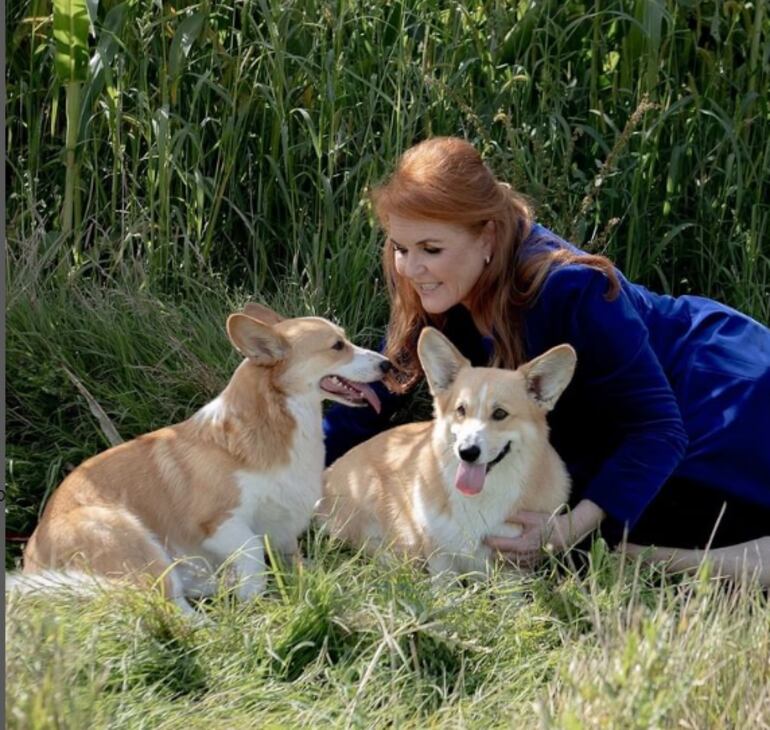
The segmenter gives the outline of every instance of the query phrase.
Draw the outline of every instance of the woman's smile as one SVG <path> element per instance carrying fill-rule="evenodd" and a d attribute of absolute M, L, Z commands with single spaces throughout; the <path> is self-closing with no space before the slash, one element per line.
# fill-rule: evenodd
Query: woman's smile
<path fill-rule="evenodd" d="M 485 265 L 485 261 L 492 253 L 492 237 L 486 228 L 479 234 L 475 234 L 462 225 L 434 220 L 412 219 L 392 214 L 388 216 L 388 245 L 392 247 L 396 272 L 407 281 L 417 293 L 426 312 L 433 313 L 442 313 L 459 303 L 466 302 Z"/>

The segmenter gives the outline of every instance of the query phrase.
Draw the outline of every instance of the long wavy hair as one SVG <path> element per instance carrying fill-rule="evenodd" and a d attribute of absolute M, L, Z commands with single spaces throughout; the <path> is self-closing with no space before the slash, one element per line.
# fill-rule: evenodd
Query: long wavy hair
<path fill-rule="evenodd" d="M 535 254 L 523 255 L 522 244 L 530 233 L 533 219 L 533 206 L 527 198 L 496 178 L 470 143 L 454 137 L 435 137 L 417 144 L 403 154 L 390 177 L 370 191 L 370 198 L 380 226 L 387 233 L 389 214 L 461 224 L 474 235 L 479 235 L 488 221 L 494 221 L 496 237 L 492 257 L 472 289 L 468 304 L 474 323 L 481 333 L 492 337 L 495 344 L 495 367 L 517 368 L 526 359 L 522 329 L 522 311 L 532 304 L 548 272 L 554 265 L 577 262 L 600 269 L 609 278 L 608 299 L 617 296 L 619 282 L 611 261 L 602 256 L 575 253 L 567 249 L 547 249 Z M 398 393 L 412 388 L 422 375 L 417 353 L 417 339 L 422 328 L 428 324 L 442 328 L 445 323 L 445 315 L 431 315 L 423 309 L 418 294 L 396 271 L 393 249 L 386 240 L 383 248 L 382 261 L 391 303 L 386 354 L 398 368 L 388 376 L 388 386 Z"/>

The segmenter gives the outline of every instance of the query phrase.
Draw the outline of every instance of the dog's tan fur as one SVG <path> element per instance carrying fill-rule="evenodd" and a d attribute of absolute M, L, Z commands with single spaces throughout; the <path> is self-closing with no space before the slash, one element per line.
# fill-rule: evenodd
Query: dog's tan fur
<path fill-rule="evenodd" d="M 488 570 L 490 553 L 481 540 L 489 534 L 516 535 L 521 529 L 503 522 L 521 509 L 551 513 L 567 500 L 570 482 L 563 464 L 549 442 L 546 416 L 571 378 L 575 364 L 575 353 L 568 345 L 557 347 L 515 371 L 490 368 L 475 368 L 437 331 L 427 327 L 420 337 L 418 351 L 434 399 L 435 421 L 398 426 L 377 436 L 351 450 L 326 470 L 324 496 L 317 513 L 334 535 L 371 551 L 384 546 L 409 556 L 427 559 L 431 573 Z M 510 452 L 488 472 L 482 492 L 469 496 L 454 488 L 459 461 L 457 440 L 475 438 L 481 447 L 480 461 L 489 463 L 511 442 Z M 501 408 L 509 415 L 497 422 L 490 415 Z M 465 410 L 462 417 L 457 414 L 460 406 Z"/>
<path fill-rule="evenodd" d="M 64 480 L 47 504 L 39 524 L 25 550 L 23 572 L 28 575 L 47 570 L 80 570 L 110 579 L 123 579 L 144 585 L 161 581 L 167 595 L 173 598 L 187 611 L 185 581 L 172 566 L 177 557 L 202 556 L 215 568 L 254 537 L 259 555 L 251 561 L 235 559 L 238 578 L 245 582 L 240 594 L 246 598 L 262 590 L 264 579 L 258 572 L 264 565 L 261 540 L 267 534 L 281 552 L 294 552 L 298 534 L 306 528 L 321 490 L 323 459 L 320 404 L 324 398 L 351 402 L 320 387 L 321 379 L 336 374 L 352 380 L 381 379 L 385 357 L 352 345 L 337 326 L 317 317 L 286 319 L 254 303 L 228 319 L 227 332 L 233 344 L 245 357 L 220 396 L 186 421 L 154 431 L 88 459 Z"/>

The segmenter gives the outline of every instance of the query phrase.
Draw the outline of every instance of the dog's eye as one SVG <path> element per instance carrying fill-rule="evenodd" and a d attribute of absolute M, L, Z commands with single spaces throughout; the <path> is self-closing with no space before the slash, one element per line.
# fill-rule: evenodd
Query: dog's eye
<path fill-rule="evenodd" d="M 456 415 L 461 418 L 465 416 L 466 411 L 463 405 L 459 405 L 456 409 Z"/>
<path fill-rule="evenodd" d="M 504 420 L 508 416 L 508 412 L 501 408 L 498 408 L 493 411 L 492 415 L 492 419 L 498 421 Z"/>
<path fill-rule="evenodd" d="M 333 350 L 341 351 L 345 346 L 345 344 L 343 340 L 337 340 L 332 347 Z"/>

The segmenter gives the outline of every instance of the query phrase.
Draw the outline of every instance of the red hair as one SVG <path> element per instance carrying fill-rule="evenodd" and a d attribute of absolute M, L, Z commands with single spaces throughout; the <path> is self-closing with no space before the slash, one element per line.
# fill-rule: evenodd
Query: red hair
<path fill-rule="evenodd" d="M 526 257 L 521 256 L 522 244 L 529 234 L 533 219 L 533 205 L 506 183 L 497 180 L 471 144 L 459 138 L 437 137 L 422 142 L 405 151 L 389 179 L 371 191 L 370 198 L 381 227 L 387 229 L 388 214 L 394 213 L 405 218 L 436 220 L 462 225 L 477 236 L 489 220 L 495 223 L 495 247 L 489 264 L 484 268 L 471 293 L 468 307 L 480 333 L 493 337 L 496 349 L 495 365 L 514 369 L 526 359 L 521 329 L 522 310 L 533 302 L 551 266 L 576 261 L 602 270 L 610 280 L 609 297 L 617 293 L 620 286 L 612 264 L 606 257 L 572 253 L 566 249 L 549 250 Z M 391 301 L 386 354 L 399 369 L 387 381 L 393 390 L 403 392 L 411 388 L 422 375 L 416 349 L 417 339 L 422 328 L 429 324 L 442 328 L 444 317 L 430 315 L 423 309 L 418 295 L 396 271 L 392 247 L 386 245 L 383 250 L 383 267 Z"/>

